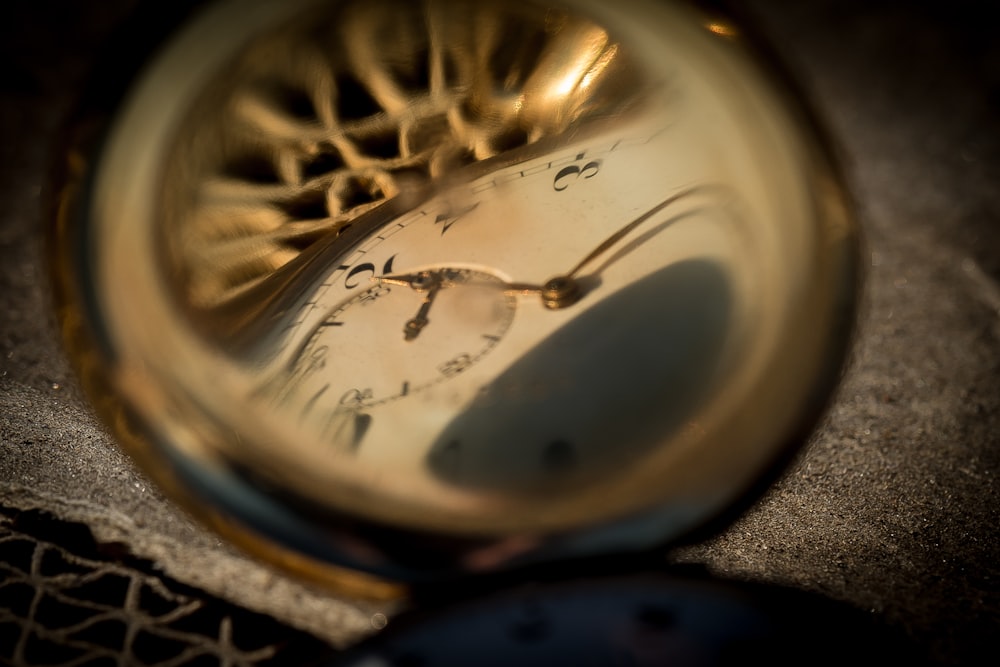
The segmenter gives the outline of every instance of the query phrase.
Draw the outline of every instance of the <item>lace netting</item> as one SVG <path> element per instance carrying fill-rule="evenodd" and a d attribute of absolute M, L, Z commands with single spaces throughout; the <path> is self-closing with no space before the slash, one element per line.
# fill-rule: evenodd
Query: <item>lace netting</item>
<path fill-rule="evenodd" d="M 85 525 L 64 522 L 39 512 L 21 512 L 0 508 L 0 663 L 18 666 L 159 667 L 214 665 L 236 667 L 297 664 L 331 651 L 330 647 L 313 636 L 287 626 L 266 615 L 251 612 L 156 573 L 150 563 L 127 556 L 122 545 L 97 545 Z"/>

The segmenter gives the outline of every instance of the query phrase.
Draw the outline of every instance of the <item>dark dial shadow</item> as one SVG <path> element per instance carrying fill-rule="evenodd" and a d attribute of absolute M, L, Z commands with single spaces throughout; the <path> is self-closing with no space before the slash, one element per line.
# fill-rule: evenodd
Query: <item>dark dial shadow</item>
<path fill-rule="evenodd" d="M 631 464 L 677 430 L 706 397 L 729 332 L 733 300 L 727 273 L 719 262 L 700 259 L 675 263 L 599 301 L 512 364 L 508 370 L 483 390 L 474 402 L 444 429 L 427 456 L 426 464 L 438 479 L 458 486 L 505 493 L 533 493 L 558 490 L 613 472 L 615 467 Z M 587 298 L 573 308 L 587 307 Z"/>

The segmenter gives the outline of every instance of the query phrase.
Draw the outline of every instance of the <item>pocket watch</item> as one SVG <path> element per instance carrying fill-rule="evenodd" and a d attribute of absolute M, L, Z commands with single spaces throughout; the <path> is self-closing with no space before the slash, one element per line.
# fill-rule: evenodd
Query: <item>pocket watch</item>
<path fill-rule="evenodd" d="M 829 151 L 800 102 L 734 25 L 681 2 L 394 0 L 227 0 L 200 9 L 178 28 L 132 83 L 116 112 L 69 159 L 51 248 L 65 338 L 90 397 L 122 445 L 175 500 L 234 542 L 297 573 L 375 597 L 470 575 L 594 556 L 639 552 L 677 541 L 750 498 L 811 429 L 838 378 L 848 344 L 858 286 L 858 232 Z"/>

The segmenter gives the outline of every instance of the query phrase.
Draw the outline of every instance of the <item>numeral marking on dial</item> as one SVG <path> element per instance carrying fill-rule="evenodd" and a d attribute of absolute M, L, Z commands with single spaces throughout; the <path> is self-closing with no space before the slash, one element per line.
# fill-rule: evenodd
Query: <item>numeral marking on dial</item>
<path fill-rule="evenodd" d="M 555 177 L 552 184 L 553 188 L 556 192 L 561 192 L 565 190 L 573 184 L 581 179 L 588 179 L 592 178 L 598 174 L 602 164 L 602 160 L 593 160 L 581 166 L 576 164 L 565 167 L 558 172 Z"/>
<path fill-rule="evenodd" d="M 456 222 L 479 206 L 479 201 L 469 206 L 456 210 L 450 208 L 446 211 L 438 214 L 434 221 L 434 224 L 442 224 L 441 235 L 443 236 Z"/>
<path fill-rule="evenodd" d="M 300 416 L 300 420 L 305 418 L 307 414 L 311 411 L 320 397 L 330 388 L 330 384 L 327 383 L 307 401 L 303 408 Z"/>
<path fill-rule="evenodd" d="M 371 426 L 373 420 L 371 415 L 348 408 L 338 408 L 331 411 L 323 432 L 327 434 L 336 449 L 352 453 L 356 452 Z"/>
<path fill-rule="evenodd" d="M 444 375 L 449 377 L 460 373 L 472 364 L 472 357 L 468 354 L 462 354 L 440 365 L 438 370 Z"/>
<path fill-rule="evenodd" d="M 364 262 L 353 266 L 347 265 L 339 265 L 338 269 L 348 271 L 343 284 L 348 289 L 353 289 L 363 284 L 365 280 L 361 278 L 361 274 L 370 273 L 372 277 L 376 275 L 376 266 L 371 262 Z M 383 275 L 392 273 L 393 265 L 396 255 L 392 255 L 385 263 L 382 268 Z"/>

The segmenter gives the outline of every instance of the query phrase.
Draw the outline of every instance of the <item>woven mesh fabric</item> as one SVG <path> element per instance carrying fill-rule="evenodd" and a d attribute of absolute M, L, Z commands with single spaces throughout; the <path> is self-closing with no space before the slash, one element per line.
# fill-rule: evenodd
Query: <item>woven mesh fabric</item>
<path fill-rule="evenodd" d="M 62 522 L 40 512 L 19 512 L 0 508 L 0 663 L 22 666 L 33 665 L 148 667 L 219 665 L 228 667 L 299 664 L 330 651 L 328 646 L 310 635 L 288 627 L 267 616 L 251 612 L 157 574 L 149 564 L 129 557 L 121 545 L 97 545 L 85 525 Z"/>

